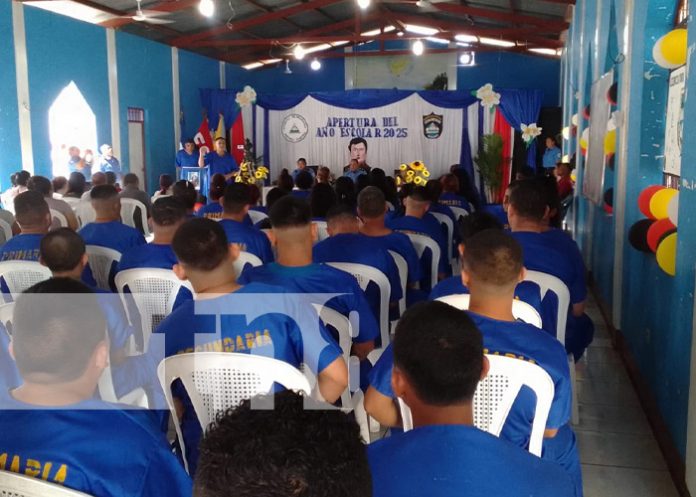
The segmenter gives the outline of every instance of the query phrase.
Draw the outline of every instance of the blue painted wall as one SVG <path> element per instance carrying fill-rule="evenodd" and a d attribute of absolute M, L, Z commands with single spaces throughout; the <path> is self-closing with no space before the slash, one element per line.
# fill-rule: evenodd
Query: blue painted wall
<path fill-rule="evenodd" d="M 14 171 L 21 169 L 21 155 L 18 125 L 18 116 L 14 51 L 11 6 L 11 2 L 0 2 L 0 65 L 3 69 L 0 73 L 0 189 L 5 190 L 9 185 L 9 175 Z"/>
<path fill-rule="evenodd" d="M 184 50 L 179 50 L 179 69 L 180 103 L 183 116 L 182 129 L 182 140 L 195 135 L 201 122 L 202 115 L 199 88 L 216 88 L 219 84 L 219 62 Z"/>
<path fill-rule="evenodd" d="M 106 41 L 104 29 L 97 26 L 53 14 L 37 8 L 28 7 L 24 9 L 31 106 L 31 120 L 35 173 L 51 177 L 52 167 L 50 156 L 51 146 L 49 138 L 48 112 L 58 94 L 73 80 L 92 109 L 96 117 L 98 143 L 108 143 L 111 139 L 111 133 L 106 56 Z"/>

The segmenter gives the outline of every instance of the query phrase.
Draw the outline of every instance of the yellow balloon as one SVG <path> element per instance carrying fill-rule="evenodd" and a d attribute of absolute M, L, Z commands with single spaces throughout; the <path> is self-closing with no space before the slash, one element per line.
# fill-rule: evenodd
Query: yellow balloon
<path fill-rule="evenodd" d="M 669 32 L 660 38 L 653 47 L 653 57 L 659 66 L 669 69 L 673 69 L 685 64 L 687 56 L 687 30 L 680 28 Z"/>
<path fill-rule="evenodd" d="M 672 276 L 675 276 L 676 272 L 676 261 L 677 239 L 677 233 L 672 233 L 663 239 L 658 246 L 656 253 L 657 262 L 659 266 L 663 271 Z"/>
<path fill-rule="evenodd" d="M 575 172 L 572 172 L 570 176 L 572 181 L 575 182 L 577 181 L 577 176 Z"/>
<path fill-rule="evenodd" d="M 679 192 L 675 189 L 671 188 L 666 188 L 659 191 L 652 196 L 650 200 L 650 213 L 658 220 L 668 218 L 668 209 L 669 203 L 673 196 Z"/>
<path fill-rule="evenodd" d="M 581 150 L 582 149 L 586 150 L 588 147 L 588 141 L 583 138 L 581 138 L 579 143 L 580 143 Z"/>
<path fill-rule="evenodd" d="M 616 150 L 616 130 L 612 130 L 607 132 L 604 138 L 604 153 L 606 156 L 613 155 Z"/>

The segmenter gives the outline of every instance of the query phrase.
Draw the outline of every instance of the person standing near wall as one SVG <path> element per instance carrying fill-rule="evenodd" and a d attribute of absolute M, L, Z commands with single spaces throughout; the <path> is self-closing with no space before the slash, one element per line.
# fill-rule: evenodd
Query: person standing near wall
<path fill-rule="evenodd" d="M 119 160 L 113 156 L 113 150 L 110 144 L 103 144 L 100 148 L 101 156 L 99 162 L 99 170 L 105 173 L 107 172 L 111 172 L 115 173 L 119 178 L 121 174 L 121 168 Z"/>
<path fill-rule="evenodd" d="M 546 174 L 552 175 L 557 163 L 561 161 L 562 156 L 560 148 L 558 147 L 556 139 L 552 136 L 548 136 L 545 141 L 546 147 L 542 160 L 543 169 Z"/>
<path fill-rule="evenodd" d="M 186 167 L 198 167 L 199 156 L 196 152 L 196 147 L 194 142 L 192 138 L 188 138 L 184 143 L 184 148 L 178 151 L 176 155 L 175 162 L 177 168 Z"/>
<path fill-rule="evenodd" d="M 201 147 L 198 162 L 198 167 L 204 167 L 209 166 L 209 173 L 211 177 L 215 174 L 219 173 L 224 175 L 226 180 L 230 180 L 239 169 L 238 165 L 234 158 L 227 152 L 225 138 L 219 137 L 215 141 L 215 149 L 212 153 L 206 146 Z"/>

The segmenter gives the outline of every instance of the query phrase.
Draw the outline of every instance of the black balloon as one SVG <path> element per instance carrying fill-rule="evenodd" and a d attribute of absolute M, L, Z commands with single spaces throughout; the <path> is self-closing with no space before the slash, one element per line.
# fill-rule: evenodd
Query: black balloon
<path fill-rule="evenodd" d="M 632 225 L 629 231 L 628 236 L 629 241 L 633 248 L 639 251 L 648 253 L 652 252 L 647 242 L 647 234 L 648 230 L 654 221 L 649 219 L 642 219 Z"/>
<path fill-rule="evenodd" d="M 618 83 L 614 82 L 610 88 L 607 93 L 607 99 L 611 105 L 617 105 L 618 97 L 617 99 Z"/>
<path fill-rule="evenodd" d="M 615 154 L 613 154 L 605 156 L 606 165 L 610 170 L 614 170 L 615 160 Z"/>
<path fill-rule="evenodd" d="M 605 191 L 603 197 L 604 203 L 611 207 L 613 207 L 613 194 L 614 192 L 613 188 L 609 188 L 609 189 Z"/>

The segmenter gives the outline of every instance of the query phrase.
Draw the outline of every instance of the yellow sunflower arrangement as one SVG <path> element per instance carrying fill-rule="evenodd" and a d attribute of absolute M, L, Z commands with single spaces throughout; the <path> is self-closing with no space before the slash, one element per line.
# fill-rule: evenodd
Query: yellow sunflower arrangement
<path fill-rule="evenodd" d="M 268 176 L 269 171 L 267 167 L 263 166 L 256 166 L 250 161 L 245 161 L 241 163 L 239 172 L 235 179 L 237 183 L 255 184 L 260 181 L 265 180 Z"/>
<path fill-rule="evenodd" d="M 430 177 L 430 173 L 425 164 L 421 161 L 414 161 L 408 164 L 405 163 L 400 165 L 400 175 L 396 178 L 397 184 L 399 186 L 404 183 L 412 183 L 419 186 L 424 186 Z"/>

